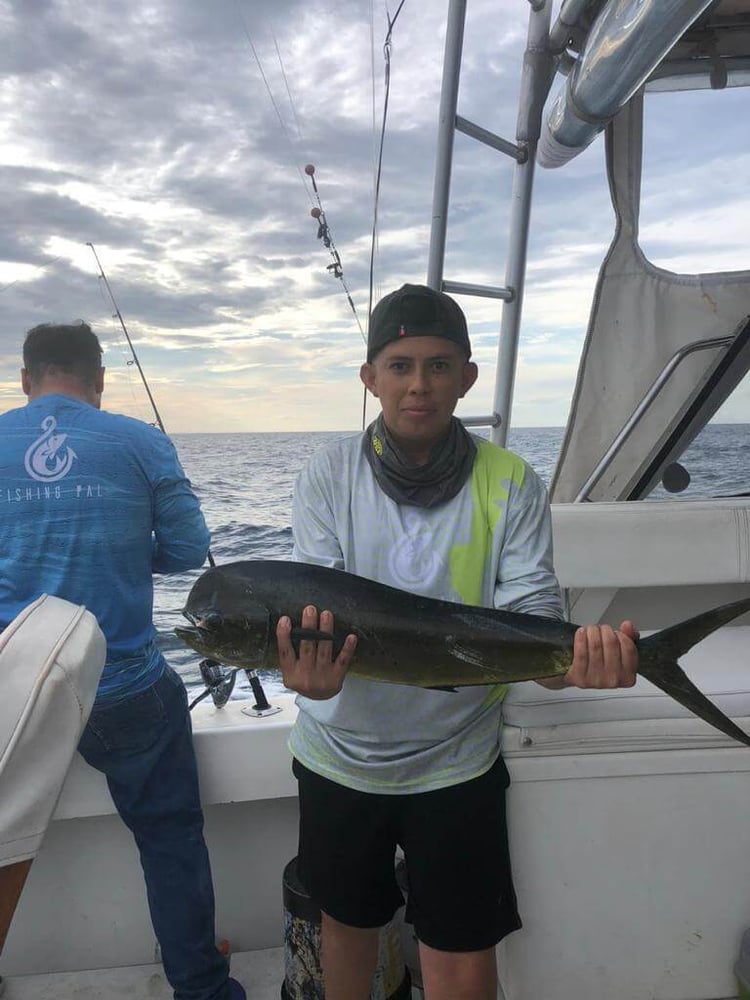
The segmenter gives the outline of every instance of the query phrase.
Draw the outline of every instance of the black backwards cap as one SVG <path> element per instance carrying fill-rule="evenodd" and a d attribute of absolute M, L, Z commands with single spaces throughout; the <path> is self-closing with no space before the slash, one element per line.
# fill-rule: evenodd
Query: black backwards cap
<path fill-rule="evenodd" d="M 369 325 L 367 351 L 367 361 L 371 362 L 386 345 L 403 337 L 416 336 L 437 336 L 454 342 L 465 352 L 467 359 L 472 355 L 465 316 L 458 304 L 447 294 L 423 285 L 404 284 L 401 288 L 387 295 L 378 302 L 372 312 Z"/>

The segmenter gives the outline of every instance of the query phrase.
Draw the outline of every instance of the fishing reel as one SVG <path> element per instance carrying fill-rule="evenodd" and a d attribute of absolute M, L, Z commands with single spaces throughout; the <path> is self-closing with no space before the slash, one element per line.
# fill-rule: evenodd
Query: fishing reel
<path fill-rule="evenodd" d="M 190 710 L 210 695 L 216 708 L 223 708 L 229 700 L 235 685 L 238 669 L 225 670 L 219 662 L 209 659 L 204 659 L 198 664 L 205 689 L 189 706 Z M 255 698 L 255 703 L 250 707 L 242 708 L 243 713 L 256 717 L 263 717 L 278 713 L 281 709 L 270 704 L 267 699 L 260 680 L 255 671 L 246 670 L 249 682 Z"/>
<path fill-rule="evenodd" d="M 220 708 L 224 707 L 228 701 L 234 688 L 236 679 L 236 670 L 225 671 L 221 664 L 213 660 L 205 659 L 199 662 L 200 674 L 206 689 L 190 704 L 189 710 L 193 709 L 196 705 L 210 695 L 213 700 L 215 707 Z"/>
<path fill-rule="evenodd" d="M 228 701 L 234 688 L 236 680 L 236 670 L 225 671 L 221 664 L 213 660 L 205 659 L 200 662 L 199 667 L 202 679 L 217 708 L 223 707 Z"/>

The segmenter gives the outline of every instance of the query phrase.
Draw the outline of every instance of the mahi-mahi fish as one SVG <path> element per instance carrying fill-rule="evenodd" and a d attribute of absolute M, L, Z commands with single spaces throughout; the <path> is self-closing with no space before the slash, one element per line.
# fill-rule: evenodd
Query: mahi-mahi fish
<path fill-rule="evenodd" d="M 304 607 L 310 603 L 333 612 L 335 633 L 293 627 L 292 640 L 333 640 L 336 655 L 348 633 L 355 633 L 359 640 L 348 672 L 368 680 L 450 690 L 465 686 L 500 684 L 565 675 L 572 662 L 575 625 L 566 621 L 457 603 L 416 595 L 339 570 L 289 561 L 259 560 L 232 562 L 203 572 L 191 590 L 183 613 L 192 625 L 175 629 L 178 636 L 201 655 L 238 669 L 278 668 L 275 628 L 282 615 L 299 622 Z M 638 641 L 640 675 L 721 732 L 750 747 L 750 737 L 703 695 L 678 666 L 677 659 L 714 630 L 750 610 L 750 597 L 706 612 Z"/>

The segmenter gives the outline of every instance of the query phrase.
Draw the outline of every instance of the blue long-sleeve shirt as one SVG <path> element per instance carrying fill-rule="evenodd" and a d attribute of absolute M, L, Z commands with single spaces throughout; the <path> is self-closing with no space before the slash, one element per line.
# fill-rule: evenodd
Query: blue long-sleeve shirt
<path fill-rule="evenodd" d="M 177 572 L 202 566 L 211 540 L 199 505 L 167 435 L 143 422 L 102 410 L 67 396 L 51 393 L 0 416 L 0 626 L 5 627 L 23 608 L 45 592 L 84 605 L 95 615 L 107 639 L 107 658 L 96 702 L 113 701 L 145 689 L 160 676 L 165 664 L 156 646 L 153 620 L 153 573 Z"/>

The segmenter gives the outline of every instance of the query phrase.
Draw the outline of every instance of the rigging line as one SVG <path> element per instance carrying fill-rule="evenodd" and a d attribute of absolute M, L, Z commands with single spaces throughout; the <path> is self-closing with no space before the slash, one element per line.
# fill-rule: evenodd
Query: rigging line
<path fill-rule="evenodd" d="M 294 101 L 291 92 L 288 80 L 282 60 L 279 48 L 275 35 L 272 30 L 272 36 L 282 76 L 285 86 L 295 124 L 297 131 L 297 135 L 300 140 L 303 140 L 302 132 Z"/>
<path fill-rule="evenodd" d="M 374 196 L 374 190 L 375 172 L 377 151 L 376 136 L 377 123 L 376 92 L 375 63 L 375 36 L 374 13 L 374 0 L 370 0 L 370 55 L 372 118 L 372 158 L 373 180 L 373 198 Z"/>
<path fill-rule="evenodd" d="M 363 340 L 366 345 L 366 335 L 360 320 L 350 291 L 343 274 L 343 267 L 340 256 L 335 246 L 327 223 L 325 219 L 325 213 L 321 210 L 312 209 L 313 212 L 319 211 L 318 215 L 312 216 L 319 221 L 318 234 L 328 248 L 334 262 L 326 267 L 332 275 L 340 280 L 359 330 Z"/>
<path fill-rule="evenodd" d="M 385 63 L 385 85 L 384 102 L 376 173 L 370 258 L 369 279 L 368 325 L 373 306 L 374 267 L 375 249 L 377 241 L 377 234 L 378 214 L 384 145 L 390 90 L 391 60 L 391 41 L 393 28 L 406 0 L 402 0 L 393 18 L 386 12 L 388 23 L 388 29 L 383 48 Z"/>
<path fill-rule="evenodd" d="M 317 207 L 313 207 L 310 214 L 318 223 L 318 230 L 317 234 L 333 258 L 333 263 L 327 266 L 332 275 L 340 280 L 360 332 L 365 343 L 366 337 L 350 292 L 343 274 L 343 265 L 327 221 L 314 175 L 315 169 L 314 164 L 306 164 L 305 173 L 310 179 L 317 203 Z"/>
<path fill-rule="evenodd" d="M 94 256 L 100 272 L 100 276 L 103 281 L 128 344 L 153 410 L 159 428 L 166 436 L 166 430 L 147 381 L 124 321 L 95 248 L 92 242 L 87 241 L 86 245 L 90 247 Z M 210 548 L 207 553 L 207 557 L 210 567 L 215 566 L 215 562 Z"/>
<path fill-rule="evenodd" d="M 295 152 L 294 142 L 282 117 L 257 51 L 250 34 L 239 0 L 236 0 L 236 5 L 245 36 L 257 65 L 273 108 L 275 112 L 283 133 L 291 150 Z M 312 201 L 310 194 L 303 175 L 294 155 L 293 160 L 307 197 Z"/>
<path fill-rule="evenodd" d="M 48 267 L 62 259 L 62 254 L 45 263 L 34 266 L 34 270 L 39 270 Z M 0 293 L 4 292 L 25 279 L 20 277 L 0 287 Z"/>
<path fill-rule="evenodd" d="M 315 199 L 311 195 L 300 166 L 295 161 L 295 166 L 300 176 L 306 193 L 313 207 L 311 214 L 319 222 L 318 234 L 331 254 L 334 262 L 326 268 L 340 280 L 361 335 L 366 342 L 366 335 L 361 323 L 350 291 L 343 275 L 343 266 L 327 222 L 314 177 L 314 167 L 309 163 L 305 168 L 305 173 L 311 178 Z M 266 88 L 269 97 L 284 134 L 291 149 L 295 152 L 293 140 L 280 113 L 278 105 L 273 95 L 269 82 L 250 34 L 239 0 L 236 0 L 237 9 L 243 26 L 244 32 Z M 280 66 L 298 132 L 301 137 L 301 130 L 277 42 L 272 32 Z M 317 199 L 317 208 L 314 206 Z"/>
<path fill-rule="evenodd" d="M 291 143 L 291 138 L 277 103 L 275 99 L 266 74 L 264 70 L 259 56 L 251 37 L 241 9 L 238 4 L 241 19 L 245 35 L 259 70 L 273 108 L 284 133 Z"/>
<path fill-rule="evenodd" d="M 341 274 L 339 279 L 341 282 L 351 309 L 363 340 L 366 344 L 366 335 L 361 323 L 349 289 L 346 284 L 343 274 Z"/>
<path fill-rule="evenodd" d="M 391 60 L 391 43 L 393 28 L 406 0 L 402 0 L 395 14 L 392 19 L 386 10 L 388 29 L 383 48 L 385 64 L 385 88 L 383 112 L 376 175 L 371 244 L 369 281 L 368 324 L 373 305 L 374 267 L 375 249 L 377 241 L 377 232 L 378 214 L 384 145 L 390 92 Z"/>
<path fill-rule="evenodd" d="M 366 336 L 358 315 L 351 293 L 344 278 L 341 260 L 332 238 L 314 178 L 314 167 L 309 163 L 305 168 L 305 173 L 311 178 L 315 199 L 311 195 L 303 174 L 295 158 L 295 166 L 303 184 L 306 193 L 313 207 L 311 213 L 319 223 L 318 236 L 322 238 L 333 259 L 333 263 L 327 267 L 341 282 L 361 335 L 365 341 Z M 293 153 L 295 153 L 294 143 L 281 115 L 256 48 L 253 42 L 238 0 L 236 0 L 237 9 L 246 37 L 285 137 Z M 272 32 L 280 66 L 298 132 L 301 138 L 301 129 L 276 39 Z M 317 208 L 314 206 L 317 199 Z"/>
<path fill-rule="evenodd" d="M 366 428 L 366 418 L 367 395 L 367 387 L 363 386 L 364 391 L 363 395 L 362 416 L 362 430 L 364 431 Z"/>
<path fill-rule="evenodd" d="M 377 136 L 377 102 L 375 68 L 375 23 L 374 0 L 370 0 L 370 44 L 372 119 L 372 196 L 374 205 L 376 197 L 378 141 Z M 376 232 L 375 239 L 375 246 L 372 251 L 373 259 L 373 274 L 375 258 L 379 255 L 379 239 Z"/>
<path fill-rule="evenodd" d="M 361 323 L 351 294 L 341 270 L 340 259 L 336 253 L 336 258 L 339 263 L 339 274 L 332 270 L 336 265 L 329 265 L 329 269 L 331 269 L 335 276 L 340 280 L 361 335 L 366 344 L 366 335 Z"/>
<path fill-rule="evenodd" d="M 392 19 L 386 5 L 386 16 L 388 23 L 388 28 L 383 48 L 385 64 L 385 89 L 382 122 L 376 172 L 369 273 L 368 317 L 368 329 L 373 306 L 374 280 L 375 250 L 377 243 L 377 232 L 378 214 L 384 145 L 390 90 L 391 51 L 393 29 L 406 0 L 401 1 Z M 363 403 L 362 425 L 364 430 L 366 422 L 366 412 L 367 396 L 365 391 Z"/>
<path fill-rule="evenodd" d="M 389 26 L 388 34 L 386 39 L 386 43 L 390 45 L 390 39 L 392 30 L 399 15 L 405 3 L 405 0 L 401 0 L 397 10 L 392 19 L 388 16 L 387 7 L 386 8 L 386 14 L 388 18 Z"/>

